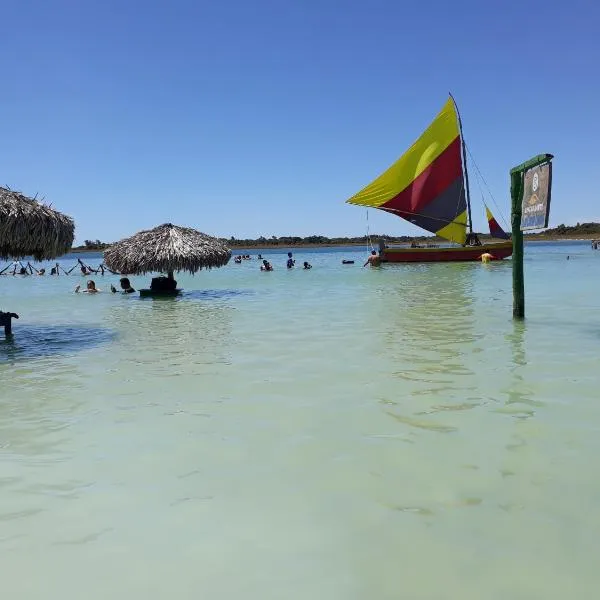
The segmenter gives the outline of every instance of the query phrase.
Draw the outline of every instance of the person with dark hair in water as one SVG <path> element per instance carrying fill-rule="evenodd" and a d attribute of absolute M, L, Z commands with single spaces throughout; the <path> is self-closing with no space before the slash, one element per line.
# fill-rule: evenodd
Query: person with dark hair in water
<path fill-rule="evenodd" d="M 363 266 L 364 267 L 368 265 L 373 267 L 377 267 L 380 266 L 381 261 L 380 257 L 377 256 L 377 252 L 374 250 L 372 250 L 370 255 L 367 260 Z"/>
<path fill-rule="evenodd" d="M 295 264 L 295 260 L 292 257 L 292 252 L 288 252 L 288 257 L 286 265 L 288 269 L 289 269 L 293 268 Z"/>
<path fill-rule="evenodd" d="M 263 259 L 263 263 L 260 268 L 261 271 L 273 271 L 273 268 L 271 264 L 265 259 Z"/>
<path fill-rule="evenodd" d="M 309 264 L 309 263 L 305 261 L 303 264 L 303 268 L 306 270 L 307 269 L 311 269 L 312 267 L 313 266 Z"/>
<path fill-rule="evenodd" d="M 128 294 L 133 293 L 136 291 L 131 285 L 130 280 L 126 277 L 124 277 L 120 279 L 120 285 L 123 294 Z M 117 289 L 112 285 L 111 286 L 111 292 L 116 293 Z"/>
<path fill-rule="evenodd" d="M 81 291 L 81 293 L 95 294 L 96 293 L 101 292 L 101 290 L 97 288 L 94 281 L 93 280 L 89 280 L 86 285 L 86 289 L 84 290 L 80 290 L 80 285 L 77 285 L 75 289 L 75 293 L 79 293 Z"/>

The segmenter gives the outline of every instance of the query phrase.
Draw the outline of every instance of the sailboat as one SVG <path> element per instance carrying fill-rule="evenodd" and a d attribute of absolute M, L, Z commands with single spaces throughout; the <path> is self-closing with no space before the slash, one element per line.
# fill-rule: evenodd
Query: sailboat
<path fill-rule="evenodd" d="M 394 214 L 451 243 L 443 245 L 431 243 L 420 245 L 414 243 L 410 246 L 389 246 L 380 241 L 379 255 L 381 262 L 415 262 L 470 261 L 481 260 L 482 254 L 491 254 L 491 260 L 505 259 L 512 254 L 512 243 L 486 206 L 487 219 L 492 237 L 504 240 L 494 243 L 481 243 L 473 228 L 471 214 L 471 205 L 465 147 L 460 116 L 454 99 L 450 96 L 440 112 L 425 131 L 405 153 L 380 176 L 346 202 L 350 204 L 380 209 Z"/>

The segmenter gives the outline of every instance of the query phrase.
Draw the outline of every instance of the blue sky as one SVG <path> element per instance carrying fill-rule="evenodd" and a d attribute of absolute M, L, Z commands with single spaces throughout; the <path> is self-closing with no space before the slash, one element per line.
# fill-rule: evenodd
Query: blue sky
<path fill-rule="evenodd" d="M 414 141 L 453 91 L 463 116 L 465 138 L 505 217 L 509 212 L 509 168 L 539 152 L 555 153 L 552 223 L 600 220 L 598 185 L 594 178 L 600 134 L 599 9 L 594 2 L 577 0 L 551 7 L 550 2 L 458 2 L 228 0 L 220 2 L 186 1 L 7 1 L 3 3 L 0 64 L 3 77 L 0 182 L 29 195 L 38 194 L 76 219 L 78 241 L 89 238 L 111 241 L 167 221 L 196 227 L 210 234 L 241 237 L 281 235 L 363 235 L 366 230 L 366 210 L 345 204 L 346 199 L 377 176 Z M 369 210 L 370 231 L 394 234 L 416 233 L 415 227 L 392 215 Z M 486 227 L 477 184 L 472 185 L 476 228 Z"/>

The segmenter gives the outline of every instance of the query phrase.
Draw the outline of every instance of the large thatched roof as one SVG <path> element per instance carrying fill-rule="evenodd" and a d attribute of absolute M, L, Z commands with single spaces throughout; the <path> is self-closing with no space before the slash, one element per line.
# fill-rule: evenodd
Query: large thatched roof
<path fill-rule="evenodd" d="M 231 257 L 231 251 L 220 240 L 190 228 L 176 226 L 168 223 L 149 230 L 145 230 L 112 245 L 104 254 L 104 263 L 109 268 L 124 274 L 141 274 L 153 272 L 187 271 L 193 274 L 201 269 L 225 266 Z"/>
<path fill-rule="evenodd" d="M 28 198 L 17 192 L 0 186 L 0 259 L 21 258 L 25 256 L 32 256 L 37 260 L 52 259 L 68 252 L 71 248 L 74 237 L 74 223 L 72 219 L 33 199 Z"/>

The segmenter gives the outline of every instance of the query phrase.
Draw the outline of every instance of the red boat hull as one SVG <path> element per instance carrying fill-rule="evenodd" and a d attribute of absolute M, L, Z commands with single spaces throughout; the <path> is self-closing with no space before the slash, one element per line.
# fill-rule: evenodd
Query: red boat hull
<path fill-rule="evenodd" d="M 491 254 L 491 260 L 500 260 L 511 256 L 513 247 L 511 241 L 492 244 L 486 244 L 479 246 L 453 247 L 422 247 L 418 248 L 402 247 L 393 247 L 385 248 L 380 251 L 380 256 L 381 262 L 398 263 L 419 262 L 417 263 L 430 262 L 448 262 L 481 261 L 482 254 L 487 253 Z"/>

